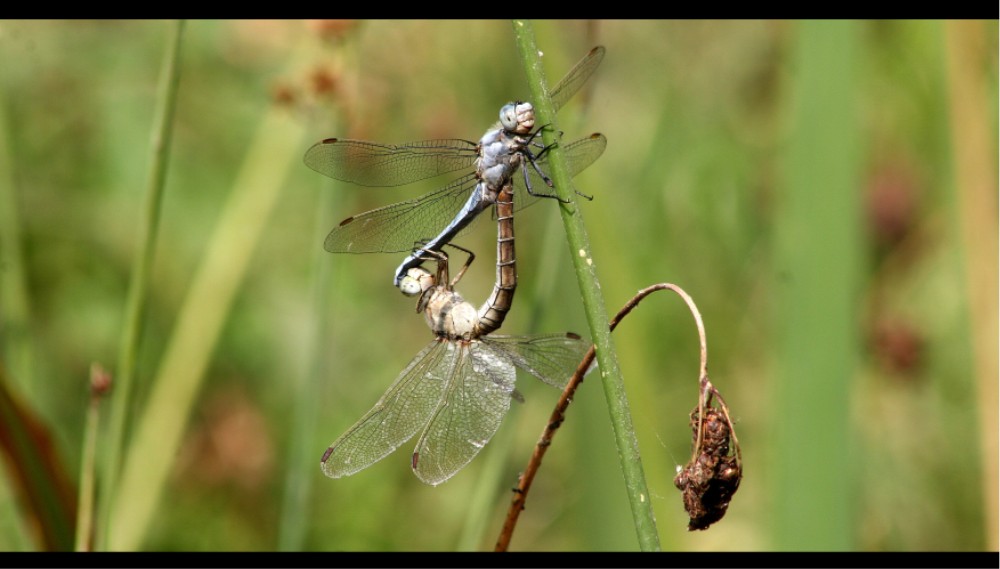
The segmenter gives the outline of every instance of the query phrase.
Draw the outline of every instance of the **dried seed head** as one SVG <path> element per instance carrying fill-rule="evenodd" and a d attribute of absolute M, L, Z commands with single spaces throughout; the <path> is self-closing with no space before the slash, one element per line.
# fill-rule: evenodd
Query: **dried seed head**
<path fill-rule="evenodd" d="M 710 407 L 705 408 L 704 418 L 700 416 L 697 406 L 691 413 L 690 422 L 693 433 L 693 446 L 696 446 L 694 458 L 678 472 L 674 479 L 675 486 L 682 491 L 683 504 L 690 518 L 688 530 L 705 530 L 725 515 L 731 498 L 738 488 L 742 477 L 742 467 L 738 452 L 738 444 L 732 434 L 731 424 L 723 411 Z M 730 454 L 730 438 L 737 449 L 737 454 Z M 702 439 L 699 446 L 699 430 Z"/>

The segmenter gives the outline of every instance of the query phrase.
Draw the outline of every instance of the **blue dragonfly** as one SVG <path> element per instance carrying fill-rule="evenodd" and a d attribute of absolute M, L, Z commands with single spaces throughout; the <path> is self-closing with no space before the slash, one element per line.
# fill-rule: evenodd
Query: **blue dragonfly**
<path fill-rule="evenodd" d="M 517 196 L 518 208 L 526 207 L 541 197 L 557 197 L 540 189 L 553 186 L 544 172 L 547 149 L 534 140 L 542 130 L 535 128 L 534 107 L 528 102 L 516 101 L 503 106 L 500 112 L 500 121 L 488 130 L 478 142 L 461 139 L 441 139 L 392 144 L 347 139 L 329 138 L 313 145 L 305 154 L 304 161 L 309 168 L 332 178 L 368 187 L 398 186 L 464 169 L 469 171 L 440 188 L 415 199 L 400 202 L 348 217 L 330 232 L 324 242 L 325 250 L 334 253 L 412 252 L 395 271 L 394 285 L 398 286 L 408 270 L 422 263 L 422 251 L 438 251 L 463 231 L 484 211 L 494 204 L 501 187 L 510 182 Z M 604 47 L 594 47 L 552 90 L 551 99 L 557 111 L 578 91 L 599 65 L 605 53 Z M 562 146 L 570 174 L 575 176 L 595 161 L 606 149 L 606 137 L 597 133 Z M 519 167 L 524 174 L 520 179 L 515 175 Z"/>

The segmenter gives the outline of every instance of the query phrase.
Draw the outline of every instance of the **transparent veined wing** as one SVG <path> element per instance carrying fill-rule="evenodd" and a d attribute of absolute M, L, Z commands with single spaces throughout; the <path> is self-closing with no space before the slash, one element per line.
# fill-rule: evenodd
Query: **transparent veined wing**
<path fill-rule="evenodd" d="M 392 253 L 410 251 L 415 242 L 429 240 L 436 236 L 452 221 L 476 186 L 477 180 L 473 172 L 455 180 L 445 186 L 414 199 L 399 202 L 352 216 L 344 220 L 327 235 L 324 244 L 326 250 L 335 253 Z M 606 138 L 598 133 L 565 145 L 564 153 L 571 175 L 576 175 L 595 161 L 606 148 Z M 527 193 L 521 173 L 514 173 L 515 211 L 536 203 L 538 197 Z M 522 166 L 528 173 L 535 191 L 551 191 L 530 165 Z M 544 169 L 548 157 L 542 155 L 538 165 Z"/>
<path fill-rule="evenodd" d="M 370 411 L 333 443 L 324 454 L 321 463 L 323 472 L 329 477 L 336 478 L 353 474 L 370 466 L 391 453 L 422 429 L 438 407 L 443 396 L 447 380 L 455 367 L 459 352 L 453 344 L 435 339 L 412 360 Z"/>
<path fill-rule="evenodd" d="M 434 485 L 444 482 L 470 462 L 489 441 L 498 429 L 509 408 L 516 378 L 515 367 L 504 355 L 488 344 L 475 340 L 471 342 L 456 342 L 456 348 L 463 352 L 457 360 L 441 403 L 418 440 L 411 463 L 414 472 L 423 482 Z"/>

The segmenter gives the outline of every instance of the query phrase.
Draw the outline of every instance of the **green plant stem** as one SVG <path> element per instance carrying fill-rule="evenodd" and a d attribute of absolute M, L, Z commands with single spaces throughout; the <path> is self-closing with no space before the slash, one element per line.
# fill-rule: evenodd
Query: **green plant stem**
<path fill-rule="evenodd" d="M 3 332 L 3 341 L 0 347 L 0 360 L 5 360 L 10 374 L 17 383 L 16 387 L 19 394 L 24 394 L 37 403 L 41 397 L 43 390 L 38 389 L 40 382 L 33 381 L 33 369 L 34 357 L 29 329 L 31 318 L 30 302 L 23 254 L 21 248 L 21 233 L 18 201 L 15 189 L 15 163 L 10 150 L 7 123 L 6 99 L 4 90 L 0 84 L 0 328 Z"/>
<path fill-rule="evenodd" d="M 859 358 L 858 301 L 862 284 L 862 244 L 860 162 L 863 147 L 856 110 L 859 23 L 846 21 L 797 21 L 792 47 L 791 120 L 787 157 L 784 164 L 785 186 L 776 221 L 776 262 L 780 275 L 779 340 L 776 345 L 779 368 L 775 378 L 773 451 L 771 473 L 774 495 L 771 511 L 775 526 L 774 545 L 780 550 L 852 550 L 858 534 L 854 506 L 859 483 L 854 466 L 857 462 L 849 415 L 852 384 Z"/>
<path fill-rule="evenodd" d="M 99 426 L 99 402 L 97 398 L 92 396 L 88 404 L 85 422 L 79 485 L 79 495 L 76 526 L 75 550 L 79 552 L 91 550 L 90 539 L 93 527 L 94 490 L 95 482 L 94 470 L 95 464 L 97 433 Z"/>
<path fill-rule="evenodd" d="M 105 371 L 98 364 L 92 364 L 90 374 L 90 394 L 85 420 L 79 483 L 79 497 L 77 507 L 75 551 L 91 551 L 93 545 L 94 505 L 94 491 L 96 483 L 95 471 L 101 403 L 109 385 L 109 379 Z"/>
<path fill-rule="evenodd" d="M 605 308 L 585 226 L 575 200 L 574 192 L 559 147 L 555 145 L 549 153 L 550 174 L 563 204 L 560 208 L 589 327 L 596 349 L 602 383 L 606 397 L 640 549 L 644 551 L 660 551 L 659 540 L 623 381 L 612 342 Z M 515 20 L 513 24 L 514 34 L 525 68 L 537 117 L 537 124 L 552 125 L 542 133 L 545 144 L 550 145 L 556 142 L 557 127 L 531 22 Z"/>
<path fill-rule="evenodd" d="M 141 221 L 138 254 L 134 260 L 125 313 L 118 365 L 115 373 L 116 385 L 112 397 L 108 436 L 105 442 L 97 533 L 99 548 L 106 549 L 111 528 L 110 515 L 117 492 L 117 487 L 127 426 L 138 351 L 144 320 L 144 307 L 148 290 L 148 281 L 154 255 L 163 190 L 166 176 L 179 76 L 179 53 L 184 21 L 178 20 L 173 24 L 159 83 L 155 121 L 151 144 L 151 156 L 144 213 Z"/>
<path fill-rule="evenodd" d="M 278 537 L 278 549 L 282 551 L 297 551 L 303 548 L 308 527 L 313 484 L 318 470 L 318 449 L 321 445 L 316 444 L 316 427 L 320 410 L 320 393 L 328 371 L 325 347 L 330 345 L 331 324 L 329 314 L 330 290 L 338 291 L 341 273 L 333 274 L 331 258 L 323 248 L 317 246 L 313 263 L 311 320 L 303 373 L 297 379 L 294 394 L 294 427 L 289 440 L 288 460 Z M 332 212 L 344 210 L 337 203 L 338 194 L 329 182 L 323 181 L 316 214 L 317 243 L 321 242 L 326 233 L 336 222 L 332 217 Z"/>
<path fill-rule="evenodd" d="M 313 496 L 318 473 L 319 451 L 330 441 L 318 441 L 316 428 L 322 411 L 320 393 L 330 374 L 330 353 L 336 353 L 340 338 L 349 336 L 342 322 L 331 318 L 330 306 L 340 306 L 348 301 L 345 286 L 347 280 L 340 257 L 329 255 L 321 245 L 329 230 L 341 220 L 336 212 L 346 211 L 352 193 L 330 178 L 317 177 L 318 194 L 314 233 L 315 245 L 310 279 L 312 308 L 310 318 L 305 324 L 307 335 L 304 363 L 293 387 L 294 422 L 288 438 L 286 468 L 278 532 L 277 548 L 281 551 L 301 551 L 306 547 L 314 506 Z M 310 59 L 333 58 L 335 71 L 340 87 L 325 100 L 330 105 L 308 109 L 322 117 L 310 132 L 330 132 L 347 131 L 345 106 L 353 97 L 346 85 L 355 85 L 353 73 L 358 67 L 356 35 L 351 34 L 332 46 L 316 34 L 309 34 L 312 40 L 305 49 L 313 49 Z"/>
<path fill-rule="evenodd" d="M 970 326 L 977 393 L 984 504 L 994 505 L 984 508 L 984 536 L 987 550 L 997 551 L 1000 526 L 998 518 L 998 449 L 1000 442 L 998 423 L 998 362 L 996 349 L 998 344 L 998 244 L 997 239 L 982 237 L 997 235 L 997 156 L 995 124 L 990 128 L 987 75 L 983 73 L 988 46 L 984 22 L 977 20 L 964 21 L 948 21 L 944 23 L 947 60 L 949 111 L 958 216 L 968 294 Z"/>
<path fill-rule="evenodd" d="M 299 163 L 304 125 L 291 117 L 284 109 L 272 106 L 264 116 L 252 141 L 199 267 L 195 272 L 190 289 L 179 312 L 176 324 L 153 382 L 147 408 L 142 413 L 123 465 L 120 489 L 122 499 L 116 501 L 112 516 L 114 528 L 108 547 L 113 550 L 131 550 L 139 547 L 164 491 L 167 478 L 211 356 L 259 239 L 267 224 L 291 166 Z M 292 64 L 300 60 L 303 42 L 290 60 Z"/>

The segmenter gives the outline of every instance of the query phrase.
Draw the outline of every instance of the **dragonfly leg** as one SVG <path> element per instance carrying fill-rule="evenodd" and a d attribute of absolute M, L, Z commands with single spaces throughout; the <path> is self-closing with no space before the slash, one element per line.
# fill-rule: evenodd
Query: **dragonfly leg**
<path fill-rule="evenodd" d="M 410 256 L 414 263 L 406 272 L 405 276 L 401 278 L 397 286 L 404 295 L 413 296 L 420 293 L 416 308 L 417 313 L 423 313 L 436 289 L 440 288 L 441 283 L 447 282 L 449 269 L 448 256 L 444 252 L 436 251 L 424 247 L 427 241 L 417 241 Z M 433 274 L 421 266 L 424 261 L 437 261 L 437 273 Z"/>
<path fill-rule="evenodd" d="M 529 150 L 525 149 L 523 153 L 534 169 L 549 187 L 554 187 L 551 180 L 540 168 L 536 162 L 540 160 L 554 147 L 559 144 L 559 140 L 547 145 L 543 145 L 533 140 L 546 128 L 548 128 L 552 125 L 548 124 L 540 127 L 527 139 L 526 144 L 542 149 L 537 154 L 533 154 Z M 544 194 L 535 194 L 530 184 L 527 179 L 527 173 L 525 172 L 526 187 L 530 195 L 537 195 L 543 197 L 558 197 L 553 195 L 547 196 Z M 593 200 L 593 196 L 588 195 L 574 189 L 575 193 L 589 201 Z M 564 133 L 560 130 L 557 137 L 561 139 Z M 564 201 L 560 199 L 562 203 L 569 203 Z"/>
<path fill-rule="evenodd" d="M 542 145 L 533 141 L 537 136 L 542 133 L 543 130 L 551 128 L 553 124 L 549 123 L 537 128 L 526 141 L 526 143 L 531 144 L 538 147 L 542 147 Z M 557 131 L 557 138 L 562 138 L 564 131 Z"/>
<path fill-rule="evenodd" d="M 450 284 L 452 288 L 460 281 L 466 271 L 471 265 L 475 258 L 475 254 L 470 250 L 452 243 L 448 243 L 445 245 L 466 253 L 469 256 Z"/>
<path fill-rule="evenodd" d="M 440 284 L 448 281 L 449 269 L 449 255 L 443 251 L 432 250 L 424 248 L 428 240 L 421 240 L 415 243 L 413 251 L 421 261 L 436 261 L 438 264 L 437 282 Z M 464 274 L 471 265 L 475 258 L 475 254 L 470 250 L 452 243 L 445 243 L 444 245 L 466 253 L 468 256 L 462 267 L 450 283 L 450 288 L 459 282 Z"/>
<path fill-rule="evenodd" d="M 448 255 L 442 251 L 438 251 L 430 249 L 424 248 L 428 240 L 420 240 L 415 243 L 412 251 L 416 259 L 420 261 L 436 261 L 438 265 L 436 278 L 438 283 L 447 281 L 449 272 L 448 265 Z"/>
<path fill-rule="evenodd" d="M 558 131 L 557 136 L 558 140 L 550 144 L 546 145 L 536 141 L 535 139 L 544 129 L 549 127 L 551 125 L 545 125 L 535 131 L 525 142 L 525 146 L 533 146 L 542 150 L 535 156 L 535 159 L 540 159 L 555 145 L 563 138 L 563 131 Z"/>
<path fill-rule="evenodd" d="M 551 198 L 555 199 L 563 203 L 569 203 L 569 200 L 565 200 L 555 194 L 547 194 L 534 191 L 531 184 L 527 168 L 522 166 L 525 187 L 528 193 L 533 196 Z M 535 158 L 530 152 L 524 151 L 529 162 L 542 179 L 545 180 L 549 187 L 553 186 L 552 182 L 536 163 Z"/>
<path fill-rule="evenodd" d="M 558 141 L 546 146 L 536 155 L 525 149 L 523 152 L 527 159 L 534 169 L 549 187 L 553 187 L 552 181 L 541 169 L 537 164 L 536 161 L 543 157 L 552 147 L 558 144 Z M 569 201 L 561 198 L 554 194 L 549 194 L 535 193 L 530 183 L 526 167 L 521 169 L 524 171 L 525 184 L 528 193 L 534 196 L 547 197 L 558 199 L 562 203 L 569 203 Z M 574 189 L 575 193 L 589 201 L 593 200 L 593 196 L 588 195 Z"/>

